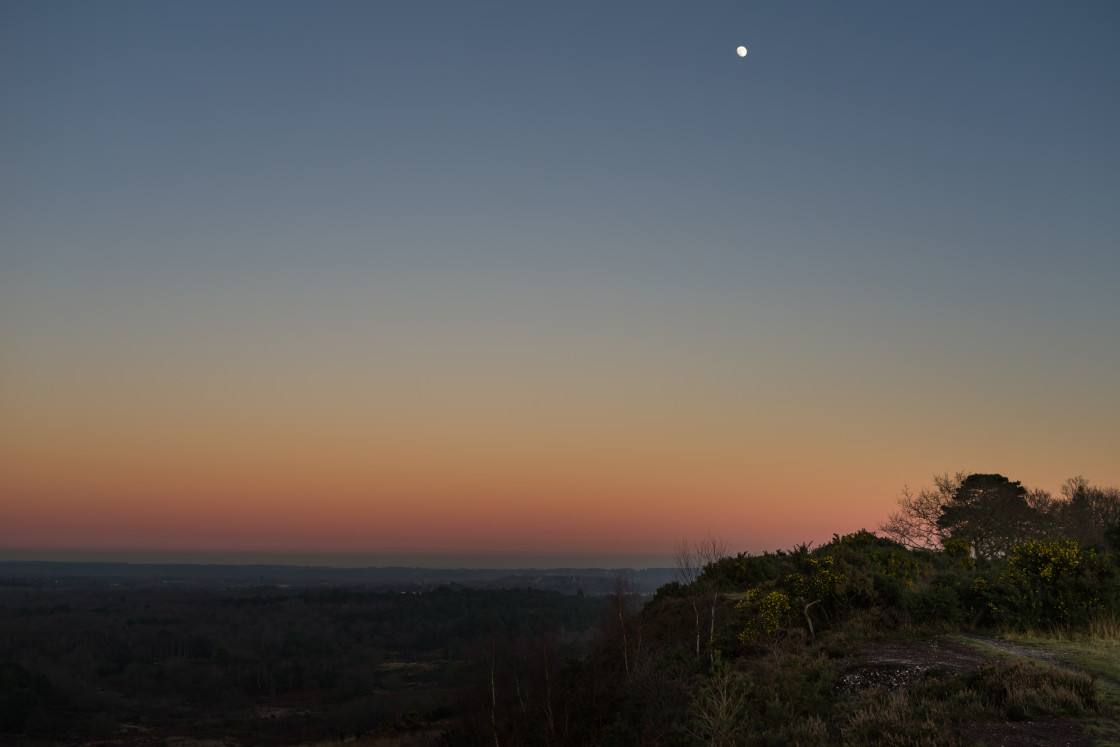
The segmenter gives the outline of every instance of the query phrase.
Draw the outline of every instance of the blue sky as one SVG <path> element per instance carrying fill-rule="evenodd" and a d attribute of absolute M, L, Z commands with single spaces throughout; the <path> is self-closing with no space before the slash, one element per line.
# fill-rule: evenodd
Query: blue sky
<path fill-rule="evenodd" d="M 1104 484 L 1120 483 L 1120 294 L 1120 51 L 1115 3 L 291 3 L 4 3 L 0 17 L 0 343 L 9 361 L 0 379 L 11 501 L 104 508 L 104 498 L 82 498 L 82 480 L 108 494 L 135 444 L 154 444 L 147 490 L 192 465 L 220 482 L 258 457 L 240 457 L 237 437 L 179 463 L 204 433 L 231 433 L 256 445 L 285 432 L 284 446 L 253 448 L 287 464 L 313 431 L 317 444 L 367 439 L 370 454 L 399 442 L 410 468 L 363 468 L 363 457 L 308 456 L 301 486 L 331 468 L 348 475 L 345 488 L 378 495 L 383 476 L 398 489 L 414 473 L 448 474 L 440 499 L 462 506 L 480 491 L 516 492 L 495 474 L 509 469 L 527 495 L 571 472 L 598 475 L 570 487 L 582 511 L 610 491 L 641 492 L 654 484 L 691 497 L 696 526 L 667 518 L 630 549 L 657 552 L 669 527 L 698 533 L 721 522 L 734 493 L 769 517 L 784 505 L 811 512 L 831 489 L 817 534 L 872 525 L 889 509 L 895 489 L 949 469 L 995 470 L 1049 491 L 1077 473 Z M 775 543 L 803 540 L 776 517 L 757 531 Z M 791 470 L 806 477 L 803 489 L 779 488 Z M 68 471 L 66 455 L 89 447 L 89 459 Z M 173 517 L 187 499 L 155 496 Z M 120 442 L 114 457 L 89 440 Z M 534 522 L 561 509 L 544 500 Z"/>

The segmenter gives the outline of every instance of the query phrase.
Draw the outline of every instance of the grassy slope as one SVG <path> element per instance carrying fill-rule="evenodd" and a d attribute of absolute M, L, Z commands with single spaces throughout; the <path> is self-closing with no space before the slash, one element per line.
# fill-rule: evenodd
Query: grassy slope
<path fill-rule="evenodd" d="M 1102 706 L 1099 715 L 1083 717 L 1088 733 L 1092 735 L 1095 744 L 1102 747 L 1120 745 L 1120 624 L 1113 622 L 1096 624 L 1089 635 L 1073 635 L 1059 632 L 1046 634 L 1039 632 L 1003 634 L 1002 639 L 1019 646 L 1053 655 L 1055 660 L 1098 676 L 1096 682 Z M 973 639 L 956 637 L 960 640 L 981 650 L 1007 658 L 1022 658 L 992 648 Z"/>

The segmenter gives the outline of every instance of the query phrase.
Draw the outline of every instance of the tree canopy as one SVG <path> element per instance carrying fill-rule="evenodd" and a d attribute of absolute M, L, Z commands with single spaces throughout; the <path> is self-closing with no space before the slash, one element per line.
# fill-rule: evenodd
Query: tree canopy
<path fill-rule="evenodd" d="M 950 500 L 941 509 L 937 522 L 938 527 L 948 531 L 949 540 L 961 538 L 968 541 L 976 556 L 989 559 L 1004 555 L 1015 545 L 1026 541 L 1037 534 L 1042 514 L 1027 501 L 1028 491 L 1019 481 L 1012 481 L 1000 474 L 971 474 L 964 479 Z"/>

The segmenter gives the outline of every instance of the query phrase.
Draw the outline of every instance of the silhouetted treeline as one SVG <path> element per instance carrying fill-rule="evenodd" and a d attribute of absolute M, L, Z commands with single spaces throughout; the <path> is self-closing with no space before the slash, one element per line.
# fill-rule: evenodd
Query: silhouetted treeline
<path fill-rule="evenodd" d="M 1081 476 L 1069 479 L 1062 486 L 1058 497 L 1044 490 L 1029 488 L 1001 474 L 960 473 L 935 475 L 934 485 L 914 492 L 905 487 L 898 501 L 898 508 L 879 528 L 885 535 L 908 547 L 939 549 L 950 541 L 964 542 L 972 555 L 983 560 L 1004 556 L 1014 545 L 1033 540 L 1074 540 L 1081 546 L 1103 548 L 1120 543 L 1120 488 L 1095 486 Z"/>

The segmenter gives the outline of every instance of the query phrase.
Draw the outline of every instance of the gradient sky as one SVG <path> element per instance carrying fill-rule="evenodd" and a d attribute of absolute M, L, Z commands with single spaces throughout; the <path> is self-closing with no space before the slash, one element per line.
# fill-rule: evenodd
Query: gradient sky
<path fill-rule="evenodd" d="M 0 4 L 0 552 L 73 557 L 73 552 L 270 553 L 270 558 L 402 552 L 660 555 L 712 531 L 736 550 L 762 551 L 878 525 L 906 484 L 919 488 L 943 471 L 994 471 L 1053 492 L 1075 474 L 1101 485 L 1120 485 L 1120 11 L 1117 3 L 262 2 L 32 2 Z"/>

